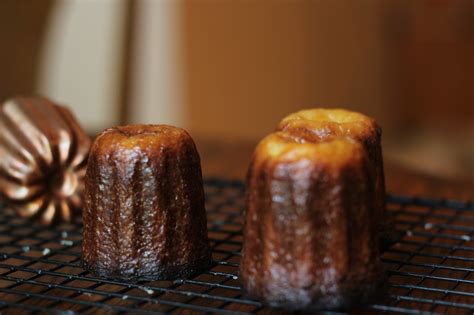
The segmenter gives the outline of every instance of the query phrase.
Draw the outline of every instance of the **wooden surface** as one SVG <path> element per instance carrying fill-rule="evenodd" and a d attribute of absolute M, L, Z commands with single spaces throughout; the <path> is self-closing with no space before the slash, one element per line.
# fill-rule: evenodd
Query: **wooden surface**
<path fill-rule="evenodd" d="M 474 200 L 474 180 L 471 178 L 459 180 L 444 178 L 425 174 L 412 168 L 407 167 L 394 161 L 388 156 L 384 156 L 386 184 L 388 193 L 435 198 L 444 198 L 464 200 Z M 228 179 L 236 179 L 243 180 L 253 153 L 256 143 L 244 142 L 232 142 L 205 140 L 196 139 L 196 143 L 201 156 L 201 160 L 204 177 L 222 177 Z"/>

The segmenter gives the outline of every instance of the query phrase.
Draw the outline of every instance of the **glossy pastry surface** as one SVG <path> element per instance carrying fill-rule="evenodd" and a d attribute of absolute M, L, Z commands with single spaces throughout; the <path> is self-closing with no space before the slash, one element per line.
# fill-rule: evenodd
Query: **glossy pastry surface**
<path fill-rule="evenodd" d="M 370 161 L 370 167 L 374 185 L 375 192 L 373 198 L 375 215 L 377 216 L 378 233 L 380 238 L 380 245 L 383 249 L 393 242 L 394 234 L 392 221 L 386 210 L 385 197 L 386 199 L 385 183 L 381 141 L 382 130 L 373 119 L 360 113 L 342 109 L 325 109 L 317 108 L 304 110 L 291 114 L 284 118 L 279 124 L 277 130 L 285 131 L 309 142 L 320 142 L 343 136 L 351 138 L 360 142 L 365 149 Z"/>
<path fill-rule="evenodd" d="M 110 278 L 138 280 L 145 279 L 173 279 L 179 277 L 186 277 L 207 267 L 210 262 L 210 251 L 207 232 L 202 179 L 199 156 L 193 141 L 186 131 L 180 128 L 164 125 L 131 125 L 107 129 L 96 140 L 92 148 L 86 176 L 86 202 L 84 211 L 83 260 L 86 268 L 99 275 Z"/>
<path fill-rule="evenodd" d="M 342 109 L 309 109 L 293 113 L 285 117 L 279 124 L 277 129 L 280 130 L 290 131 L 292 133 L 297 133 L 300 137 L 305 138 L 309 141 L 319 141 L 341 136 L 346 136 L 360 140 L 375 136 L 381 132 L 375 121 L 369 117 L 359 113 Z"/>
<path fill-rule="evenodd" d="M 67 108 L 42 97 L 18 97 L 5 101 L 0 107 L 0 193 L 7 201 L 22 217 L 32 217 L 39 220 L 43 224 L 63 221 L 70 222 L 81 213 L 83 194 L 83 181 L 90 144 L 90 140 L 81 127 Z"/>
<path fill-rule="evenodd" d="M 314 109 L 291 114 L 281 122 L 276 131 L 265 138 L 258 144 L 247 174 L 247 194 L 244 218 L 244 238 L 240 271 L 244 293 L 272 307 L 295 310 L 347 309 L 370 301 L 377 296 L 384 283 L 384 275 L 379 256 L 379 214 L 377 194 L 382 192 L 376 188 L 377 162 L 380 130 L 373 120 L 363 115 L 343 110 Z"/>

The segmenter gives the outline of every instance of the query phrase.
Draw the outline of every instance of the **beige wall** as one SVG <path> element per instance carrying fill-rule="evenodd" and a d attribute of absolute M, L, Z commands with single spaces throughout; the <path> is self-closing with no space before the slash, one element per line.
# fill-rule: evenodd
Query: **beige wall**
<path fill-rule="evenodd" d="M 86 129 L 93 132 L 121 123 L 121 103 L 127 104 L 125 123 L 165 123 L 179 125 L 185 125 L 182 112 L 185 92 L 181 79 L 183 63 L 181 43 L 180 16 L 181 3 L 177 0 L 134 0 L 135 11 L 133 21 L 126 21 L 128 5 L 126 0 L 57 0 L 52 8 L 41 53 L 39 76 L 37 80 L 37 89 L 41 93 L 70 106 Z M 133 23 L 133 33 L 129 43 L 132 47 L 125 47 L 125 23 Z M 126 78 L 122 77 L 124 65 L 131 63 Z M 124 48 L 130 50 L 131 60 L 123 60 L 127 56 Z M 129 93 L 123 93 L 122 88 L 128 89 Z M 127 100 L 121 100 L 125 95 Z"/>
<path fill-rule="evenodd" d="M 47 25 L 43 48 L 39 62 L 40 69 L 36 84 L 38 93 L 48 96 L 71 107 L 75 114 L 86 129 L 96 131 L 118 123 L 119 115 L 118 111 L 120 100 L 119 88 L 121 83 L 122 49 L 125 0 L 60 0 L 55 2 Z"/>
<path fill-rule="evenodd" d="M 163 123 L 186 126 L 185 118 L 183 114 L 186 91 L 183 86 L 184 65 L 183 60 L 181 17 L 180 11 L 182 6 L 182 0 L 140 0 L 135 2 L 136 9 L 133 23 L 132 56 L 130 71 L 130 78 L 126 78 L 131 92 L 128 99 L 129 111 L 128 122 L 137 123 Z"/>

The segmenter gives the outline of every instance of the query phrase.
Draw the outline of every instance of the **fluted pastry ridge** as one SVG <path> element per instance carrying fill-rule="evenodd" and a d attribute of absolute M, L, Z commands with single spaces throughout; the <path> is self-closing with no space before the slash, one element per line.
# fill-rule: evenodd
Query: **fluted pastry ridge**
<path fill-rule="evenodd" d="M 210 251 L 207 233 L 204 197 L 199 155 L 193 141 L 186 131 L 176 127 L 164 125 L 132 125 L 107 129 L 94 141 L 86 176 L 86 200 L 83 219 L 84 223 L 83 240 L 83 260 L 86 268 L 101 276 L 112 278 L 134 280 L 171 279 L 188 276 L 207 267 L 210 262 Z"/>
<path fill-rule="evenodd" d="M 384 279 L 382 266 L 379 257 L 378 220 L 376 200 L 374 157 L 368 150 L 367 143 L 374 141 L 371 137 L 380 133 L 373 120 L 363 115 L 342 110 L 321 110 L 317 109 L 291 114 L 279 124 L 277 131 L 267 136 L 257 145 L 247 175 L 247 193 L 244 217 L 243 245 L 240 272 L 244 293 L 251 297 L 260 300 L 269 306 L 291 310 L 346 309 L 372 300 L 383 286 Z"/>

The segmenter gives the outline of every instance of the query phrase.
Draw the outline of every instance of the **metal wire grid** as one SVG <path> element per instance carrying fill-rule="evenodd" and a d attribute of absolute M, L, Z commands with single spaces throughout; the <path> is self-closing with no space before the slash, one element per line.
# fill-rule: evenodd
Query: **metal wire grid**
<path fill-rule="evenodd" d="M 236 313 L 255 313 L 263 309 L 260 303 L 242 297 L 237 274 L 242 239 L 241 232 L 243 197 L 243 185 L 239 182 L 212 179 L 206 181 L 205 187 L 207 200 L 209 234 L 213 249 L 213 266 L 209 271 L 186 280 L 127 283 L 97 278 L 80 267 L 81 251 L 81 230 L 79 225 L 64 224 L 53 229 L 40 227 L 18 218 L 8 208 L 0 212 L 0 314 L 24 312 L 49 312 L 108 313 L 112 312 L 142 314 L 161 312 L 187 313 L 191 312 Z M 471 203 L 395 196 L 388 196 L 389 208 L 396 220 L 397 229 L 401 232 L 399 241 L 382 256 L 387 269 L 390 285 L 386 299 L 368 307 L 378 312 L 401 313 L 472 313 L 474 308 L 474 207 Z"/>

